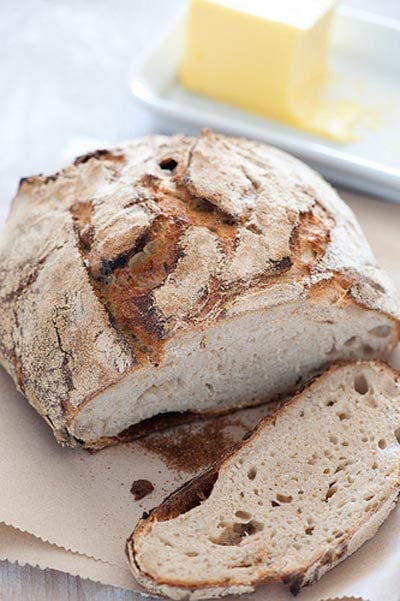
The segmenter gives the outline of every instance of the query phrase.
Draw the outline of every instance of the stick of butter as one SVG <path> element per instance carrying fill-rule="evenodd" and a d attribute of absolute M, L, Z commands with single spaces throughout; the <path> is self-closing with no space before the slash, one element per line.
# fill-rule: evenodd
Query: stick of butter
<path fill-rule="evenodd" d="M 321 88 L 327 76 L 327 52 L 329 30 L 336 0 L 240 0 L 190 0 L 184 58 L 180 74 L 182 83 L 185 88 L 246 109 L 340 141 L 352 139 L 350 128 L 355 118 L 356 109 L 349 103 L 331 103 L 322 97 Z"/>

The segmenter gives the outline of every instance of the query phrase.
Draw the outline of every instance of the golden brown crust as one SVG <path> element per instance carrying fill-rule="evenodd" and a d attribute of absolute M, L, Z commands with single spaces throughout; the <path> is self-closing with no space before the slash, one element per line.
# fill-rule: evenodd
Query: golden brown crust
<path fill-rule="evenodd" d="M 32 404 L 50 421 L 60 441 L 81 444 L 69 437 L 68 429 L 78 412 L 96 396 L 142 366 L 162 364 L 166 342 L 186 332 L 212 327 L 216 322 L 254 309 L 254 298 L 269 297 L 271 290 L 290 288 L 290 301 L 329 293 L 334 286 L 342 290 L 342 302 L 359 304 L 367 309 L 384 312 L 399 324 L 400 311 L 388 279 L 377 266 L 351 212 L 323 180 L 296 159 L 263 144 L 219 136 L 205 130 L 197 140 L 180 136 L 146 138 L 115 150 L 103 150 L 78 158 L 73 165 L 50 177 L 39 176 L 24 179 L 14 200 L 0 254 L 1 299 L 3 318 L 0 328 L 0 361 Z M 284 295 L 275 303 L 285 303 Z"/>

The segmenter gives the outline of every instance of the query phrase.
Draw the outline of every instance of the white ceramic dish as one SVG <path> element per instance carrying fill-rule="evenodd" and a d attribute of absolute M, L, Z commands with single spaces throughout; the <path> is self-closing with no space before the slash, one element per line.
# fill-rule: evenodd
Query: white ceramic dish
<path fill-rule="evenodd" d="M 357 131 L 360 139 L 343 145 L 246 112 L 237 108 L 184 90 L 179 84 L 177 75 L 182 56 L 184 33 L 184 17 L 180 15 L 162 38 L 154 41 L 138 62 L 131 88 L 136 99 L 158 114 L 177 121 L 262 140 L 280 147 L 302 158 L 313 165 L 334 183 L 355 188 L 364 192 L 400 202 L 400 23 L 357 10 L 341 9 L 336 11 L 331 40 L 330 68 L 334 76 L 334 92 L 370 108 L 373 115 L 372 123 L 360 125 Z"/>

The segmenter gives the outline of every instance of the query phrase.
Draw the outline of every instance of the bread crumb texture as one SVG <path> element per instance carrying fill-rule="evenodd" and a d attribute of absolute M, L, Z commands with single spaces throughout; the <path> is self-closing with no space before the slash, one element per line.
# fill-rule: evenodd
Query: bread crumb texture
<path fill-rule="evenodd" d="M 383 364 L 356 363 L 333 368 L 259 425 L 248 439 L 214 467 L 182 488 L 140 522 L 127 544 L 128 556 L 135 575 L 147 589 L 176 598 L 204 598 L 245 591 L 264 582 L 283 582 L 296 594 L 302 586 L 314 583 L 328 570 L 353 552 L 373 534 L 394 507 L 400 491 L 400 390 L 399 375 Z"/>

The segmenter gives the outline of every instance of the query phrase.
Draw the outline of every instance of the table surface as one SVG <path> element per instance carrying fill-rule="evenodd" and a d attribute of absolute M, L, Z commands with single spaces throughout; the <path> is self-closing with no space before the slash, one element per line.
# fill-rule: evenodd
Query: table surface
<path fill-rule="evenodd" d="M 10 199 L 15 191 L 18 180 L 23 176 L 56 169 L 67 153 L 87 143 L 115 142 L 154 132 L 170 132 L 169 123 L 158 121 L 132 101 L 127 84 L 137 56 L 148 41 L 163 29 L 184 0 L 115 0 L 111 3 L 105 0 L 21 0 L 17 2 L 0 2 L 0 74 L 0 223 L 4 220 Z M 58 572 L 0 562 L 0 597 L 1 601 L 118 601 L 138 601 L 140 595 L 87 581 Z M 400 19 L 400 3 L 396 0 L 346 0 L 346 4 L 370 10 Z M 367 236 L 372 214 L 394 224 L 400 220 L 400 207 L 368 200 Z M 363 224 L 364 207 L 358 199 L 352 203 Z"/>

